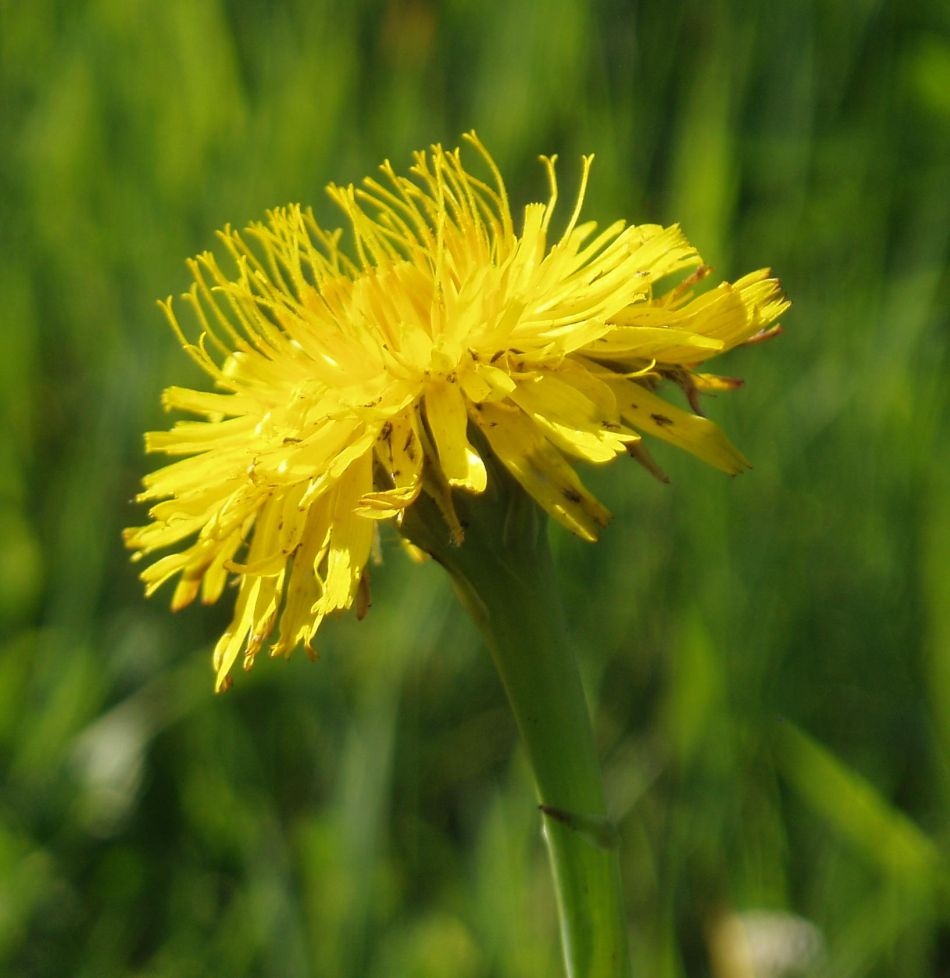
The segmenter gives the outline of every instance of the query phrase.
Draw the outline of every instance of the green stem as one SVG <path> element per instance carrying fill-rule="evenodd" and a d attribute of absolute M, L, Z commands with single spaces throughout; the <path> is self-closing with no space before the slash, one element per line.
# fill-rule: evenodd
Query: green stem
<path fill-rule="evenodd" d="M 428 500 L 418 500 L 404 526 L 407 537 L 447 567 L 458 594 L 485 637 L 517 721 L 534 776 L 556 890 L 565 960 L 569 978 L 629 978 L 630 970 L 615 831 L 608 821 L 599 765 L 584 692 L 565 624 L 543 514 L 517 486 L 506 491 L 455 501 L 466 534 L 462 546 L 453 545 L 435 506 Z"/>

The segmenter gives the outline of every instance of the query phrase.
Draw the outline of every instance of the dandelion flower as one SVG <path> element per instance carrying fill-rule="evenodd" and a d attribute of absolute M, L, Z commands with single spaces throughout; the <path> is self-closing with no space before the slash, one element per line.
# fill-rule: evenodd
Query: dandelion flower
<path fill-rule="evenodd" d="M 213 652 L 219 690 L 240 656 L 247 668 L 267 641 L 274 656 L 307 647 L 327 613 L 366 604 L 367 570 L 379 521 L 399 521 L 423 492 L 435 499 L 457 544 L 464 536 L 451 504 L 453 491 L 480 494 L 487 488 L 489 452 L 549 515 L 585 540 L 595 540 L 610 516 L 579 479 L 574 462 L 604 463 L 628 454 L 659 474 L 642 441 L 645 435 L 668 442 L 733 475 L 749 465 L 745 458 L 697 408 L 698 393 L 729 389 L 739 382 L 698 371 L 704 362 L 730 348 L 763 337 L 788 304 L 767 268 L 696 295 L 691 287 L 709 271 L 677 226 L 612 224 L 601 230 L 580 218 L 592 157 L 585 157 L 575 208 L 559 235 L 550 230 L 557 197 L 555 158 L 542 158 L 549 184 L 548 201 L 527 205 L 519 231 L 497 166 L 474 134 L 465 137 L 486 177 L 468 172 L 459 149 L 417 152 L 407 177 L 387 163 L 359 188 L 330 186 L 327 191 L 351 224 L 351 248 L 297 205 L 275 210 L 242 233 L 227 228 L 219 235 L 232 260 L 228 271 L 208 252 L 188 263 L 194 282 L 182 299 L 192 324 L 186 327 L 171 299 L 160 304 L 184 349 L 213 380 L 216 392 L 171 387 L 163 393 L 164 407 L 197 416 L 146 436 L 146 450 L 180 458 L 147 476 L 139 500 L 151 504 L 148 525 L 125 531 L 136 558 L 171 549 L 142 573 L 149 594 L 177 575 L 171 607 L 218 600 L 230 579 L 238 586 L 234 616 Z M 657 392 L 665 379 L 681 387 L 692 410 L 675 407 Z"/>

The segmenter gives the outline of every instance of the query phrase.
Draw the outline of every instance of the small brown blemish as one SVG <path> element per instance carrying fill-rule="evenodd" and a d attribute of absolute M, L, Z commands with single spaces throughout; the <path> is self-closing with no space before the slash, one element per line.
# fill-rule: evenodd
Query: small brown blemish
<path fill-rule="evenodd" d="M 388 421 L 384 423 L 384 424 L 380 432 L 380 438 L 383 440 L 388 442 L 391 436 L 392 432 L 392 423 Z"/>
<path fill-rule="evenodd" d="M 576 504 L 581 502 L 582 498 L 579 492 L 571 487 L 562 488 L 562 496 L 569 501 Z"/>
<path fill-rule="evenodd" d="M 672 419 L 664 415 L 657 413 L 652 413 L 651 416 L 652 420 L 660 427 L 670 426 L 674 423 Z"/>
<path fill-rule="evenodd" d="M 293 444 L 298 444 L 303 440 L 297 437 L 285 436 L 282 441 L 282 444 L 286 445 Z"/>
<path fill-rule="evenodd" d="M 573 827 L 574 821 L 568 813 L 560 809 L 541 803 L 538 807 L 543 814 L 559 822 L 568 826 Z"/>
<path fill-rule="evenodd" d="M 370 583 L 368 574 L 364 571 L 359 581 L 356 597 L 356 614 L 357 620 L 363 620 L 371 604 L 370 589 Z"/>
<path fill-rule="evenodd" d="M 403 451 L 408 453 L 413 443 L 415 436 L 414 432 L 410 429 L 407 435 L 405 442 L 403 446 Z M 391 424 L 390 429 L 391 431 Z"/>
<path fill-rule="evenodd" d="M 696 387 L 691 385 L 687 386 L 684 385 L 683 387 L 686 398 L 691 408 L 696 415 L 704 416 L 699 400 L 699 393 Z"/>
<path fill-rule="evenodd" d="M 604 430 L 613 431 L 621 431 L 621 427 L 619 424 L 606 420 L 601 421 L 601 426 Z"/>

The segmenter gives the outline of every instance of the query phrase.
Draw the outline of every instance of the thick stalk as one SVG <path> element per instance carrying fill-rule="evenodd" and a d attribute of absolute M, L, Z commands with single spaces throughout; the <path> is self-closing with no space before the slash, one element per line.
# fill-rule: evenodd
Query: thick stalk
<path fill-rule="evenodd" d="M 568 978 L 629 978 L 630 971 L 615 832 L 608 820 L 599 765 L 584 693 L 560 604 L 556 578 L 548 546 L 545 519 L 535 505 L 516 486 L 506 493 L 458 501 L 459 517 L 466 528 L 462 546 L 451 545 L 435 507 L 420 499 L 404 529 L 408 537 L 447 567 L 461 601 L 472 614 L 487 643 L 516 718 L 534 776 L 555 885 Z"/>

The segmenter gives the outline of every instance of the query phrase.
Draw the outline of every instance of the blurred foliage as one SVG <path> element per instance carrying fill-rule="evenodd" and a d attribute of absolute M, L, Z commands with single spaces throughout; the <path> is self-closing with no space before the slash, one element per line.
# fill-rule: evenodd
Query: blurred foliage
<path fill-rule="evenodd" d="M 0 0 L 0 285 L 3 351 L 0 357 L 0 973 L 18 976 L 548 978 L 559 969 L 553 902 L 526 768 L 492 667 L 436 567 L 410 567 L 389 536 L 369 618 L 323 626 L 320 664 L 262 662 L 225 697 L 213 697 L 208 647 L 229 614 L 225 607 L 169 615 L 161 600 L 146 603 L 120 543 L 119 529 L 144 517 L 129 501 L 144 470 L 140 432 L 162 424 L 159 389 L 200 380 L 162 324 L 154 299 L 187 286 L 183 258 L 210 245 L 214 229 L 288 201 L 312 202 L 327 223 L 336 220 L 320 189 L 474 126 L 494 153 L 520 203 L 546 194 L 537 153 L 559 152 L 568 186 L 583 152 L 597 152 L 588 216 L 679 223 L 723 276 L 773 264 L 795 302 L 780 340 L 732 355 L 722 369 L 746 377 L 745 389 L 709 406 L 757 467 L 734 482 L 661 448 L 671 488 L 621 464 L 588 474 L 616 521 L 595 547 L 553 531 L 622 841 L 637 974 L 652 978 L 774 976 L 796 956 L 778 945 L 806 934 L 799 974 L 828 978 L 918 978 L 950 974 L 950 468 L 946 451 L 950 100 L 950 15 L 938 0 L 632 3 L 313 0 Z"/>

